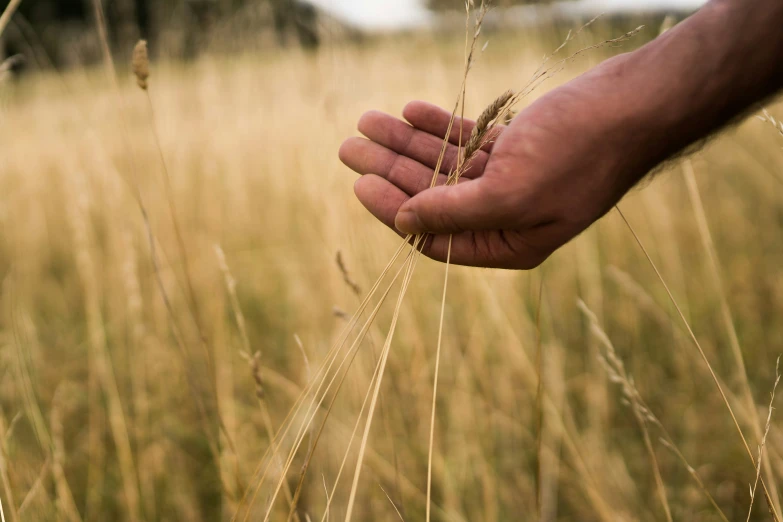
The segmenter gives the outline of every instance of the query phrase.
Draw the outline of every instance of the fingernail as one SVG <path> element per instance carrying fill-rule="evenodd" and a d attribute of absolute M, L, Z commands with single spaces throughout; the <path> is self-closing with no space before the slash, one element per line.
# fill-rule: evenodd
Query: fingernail
<path fill-rule="evenodd" d="M 395 227 L 401 232 L 405 234 L 417 234 L 425 232 L 424 226 L 415 212 L 411 210 L 402 210 L 396 215 L 395 222 Z"/>

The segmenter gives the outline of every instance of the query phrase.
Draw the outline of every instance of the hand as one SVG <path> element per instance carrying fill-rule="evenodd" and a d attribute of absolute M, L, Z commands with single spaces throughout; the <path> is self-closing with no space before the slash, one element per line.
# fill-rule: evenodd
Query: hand
<path fill-rule="evenodd" d="M 422 252 L 438 261 L 446 259 L 449 234 L 453 234 L 451 261 L 457 264 L 509 268 L 533 268 L 609 210 L 645 174 L 661 162 L 726 125 L 753 106 L 783 88 L 783 71 L 779 66 L 783 50 L 783 1 L 712 0 L 696 14 L 636 51 L 613 58 L 536 101 L 499 133 L 494 145 L 479 153 L 460 185 L 428 188 L 451 114 L 423 102 L 411 102 L 402 114 L 410 124 L 373 111 L 362 116 L 358 128 L 368 139 L 351 138 L 340 149 L 341 160 L 363 176 L 355 184 L 356 196 L 378 219 L 401 234 L 429 232 L 433 235 Z M 442 185 L 456 158 L 460 122 L 456 123 L 439 180 Z M 464 122 L 464 137 L 472 131 L 472 122 Z"/>
<path fill-rule="evenodd" d="M 425 102 L 412 102 L 402 111 L 406 122 L 378 112 L 368 112 L 361 117 L 358 128 L 368 139 L 350 138 L 340 148 L 340 158 L 346 165 L 363 176 L 355 183 L 355 193 L 364 206 L 378 219 L 402 235 L 427 232 L 433 234 L 422 253 L 441 262 L 446 260 L 449 234 L 453 234 L 451 262 L 464 265 L 530 270 L 608 211 L 647 170 L 643 162 L 626 160 L 638 142 L 602 89 L 609 69 L 605 65 L 541 98 L 515 118 L 508 127 L 500 128 L 494 143 L 478 153 L 459 185 L 429 187 L 451 114 Z M 456 159 L 460 121 L 455 122 L 438 183 L 442 186 Z M 464 121 L 463 143 L 473 128 L 473 122 Z"/>

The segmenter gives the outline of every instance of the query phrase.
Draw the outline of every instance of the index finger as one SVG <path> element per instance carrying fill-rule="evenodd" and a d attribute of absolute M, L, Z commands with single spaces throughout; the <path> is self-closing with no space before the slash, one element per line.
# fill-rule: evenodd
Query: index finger
<path fill-rule="evenodd" d="M 412 101 L 403 108 L 403 117 L 414 127 L 439 137 L 444 137 L 448 129 L 452 114 L 438 106 L 424 101 Z M 473 120 L 460 118 L 456 116 L 449 135 L 449 142 L 454 145 L 465 144 L 476 124 Z M 504 125 L 497 125 L 494 130 L 495 134 L 481 149 L 487 152 L 491 152 L 492 146 L 504 129 Z"/>

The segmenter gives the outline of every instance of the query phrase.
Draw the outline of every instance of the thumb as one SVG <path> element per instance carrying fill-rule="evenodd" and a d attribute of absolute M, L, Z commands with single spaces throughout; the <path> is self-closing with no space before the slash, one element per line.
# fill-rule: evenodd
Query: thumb
<path fill-rule="evenodd" d="M 508 217 L 502 206 L 491 197 L 484 179 L 480 178 L 451 186 L 439 186 L 424 190 L 403 204 L 398 211 L 395 220 L 395 226 L 401 233 L 410 234 L 430 233 L 437 234 L 448 234 L 471 230 L 486 230 L 500 228 Z"/>

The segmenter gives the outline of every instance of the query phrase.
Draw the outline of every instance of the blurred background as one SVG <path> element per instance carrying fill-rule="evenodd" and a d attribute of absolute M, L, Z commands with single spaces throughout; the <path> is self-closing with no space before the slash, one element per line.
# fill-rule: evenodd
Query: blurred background
<path fill-rule="evenodd" d="M 0 500 L 6 521 L 199 521 L 287 519 L 289 498 L 303 484 L 294 521 L 344 519 L 358 447 L 350 442 L 392 319 L 397 284 L 361 343 L 338 396 L 328 392 L 286 474 L 283 462 L 296 437 L 274 435 L 302 415 L 287 416 L 302 391 L 318 379 L 318 369 L 401 243 L 368 214 L 352 195 L 355 175 L 339 163 L 336 152 L 363 112 L 373 108 L 397 115 L 414 98 L 453 108 L 464 75 L 465 3 L 445 0 L 269 0 L 17 0 L 0 37 Z M 533 272 L 514 272 L 452 268 L 446 304 L 433 463 L 433 521 L 770 521 L 768 505 L 781 512 L 778 484 L 783 477 L 783 434 L 776 411 L 764 438 L 778 355 L 783 352 L 783 110 L 771 104 L 631 192 L 620 205 L 662 275 L 710 362 L 749 444 L 746 448 L 679 313 L 622 218 L 613 211 Z M 424 520 L 429 428 L 444 266 L 421 259 L 403 303 L 366 455 L 353 521 Z M 467 82 L 465 114 L 474 117 L 505 89 L 522 89 L 553 50 L 596 14 L 606 14 L 574 37 L 558 56 L 563 57 L 645 25 L 630 41 L 585 52 L 521 102 L 521 106 L 608 58 L 649 42 L 700 7 L 698 0 L 590 0 L 526 3 L 496 1 L 477 44 L 481 51 Z M 131 51 L 139 38 L 147 38 L 151 60 L 145 92 L 131 73 Z M 749 494 L 761 445 L 766 494 Z M 308 473 L 299 476 L 312 449 Z"/>
<path fill-rule="evenodd" d="M 460 29 L 465 7 L 460 0 L 365 0 L 358 2 L 343 0 L 114 0 L 104 5 L 113 43 L 119 49 L 128 49 L 140 38 L 147 38 L 156 54 L 190 59 L 207 50 L 226 50 L 235 45 L 268 47 L 274 44 L 285 46 L 298 44 L 308 49 L 317 49 L 324 39 L 358 38 L 361 34 L 418 29 Z M 36 0 L 23 2 L 2 38 L 2 49 L 5 56 L 19 55 L 30 65 L 40 67 L 47 64 L 78 66 L 96 62 L 100 57 L 100 46 L 91 21 L 94 9 L 91 0 Z M 569 22 L 600 14 L 618 17 L 646 14 L 687 14 L 702 5 L 704 0 L 589 0 L 561 1 L 500 0 L 495 3 L 496 11 L 490 16 L 489 25 L 516 27 L 539 26 L 556 22 Z"/>

